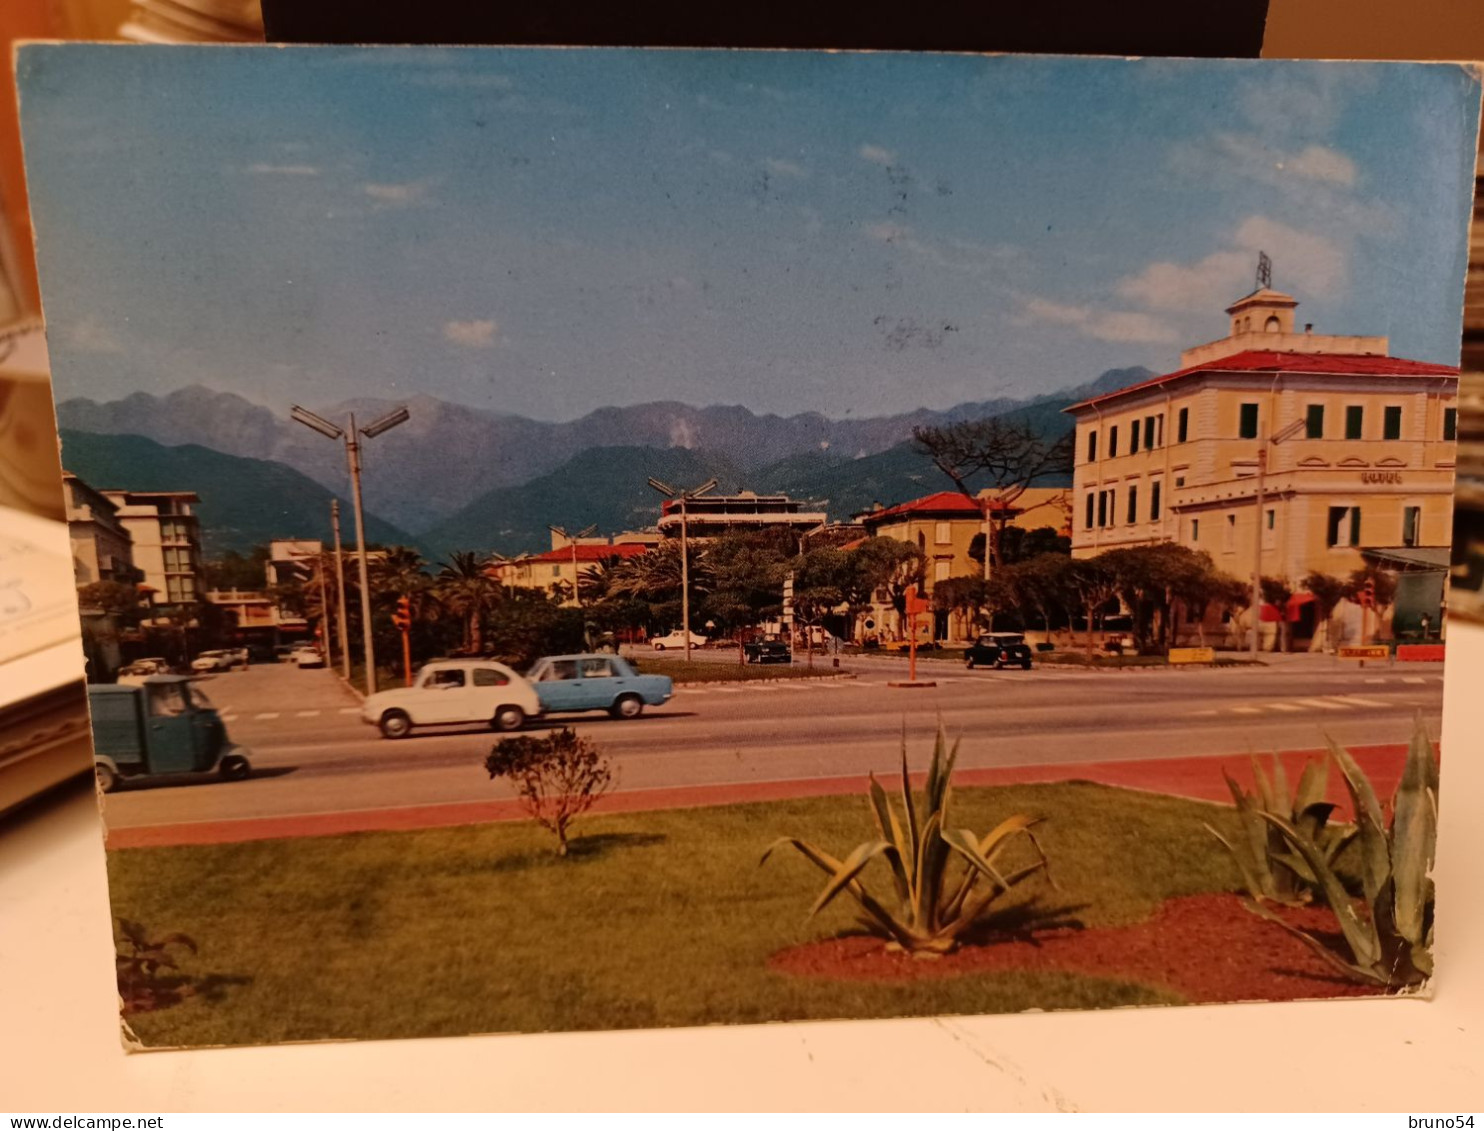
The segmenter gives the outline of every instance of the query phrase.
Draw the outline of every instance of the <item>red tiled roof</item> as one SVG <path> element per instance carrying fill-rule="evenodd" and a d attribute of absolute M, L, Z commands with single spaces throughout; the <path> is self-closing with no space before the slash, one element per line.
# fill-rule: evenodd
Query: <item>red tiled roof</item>
<path fill-rule="evenodd" d="M 613 557 L 628 558 L 639 556 L 653 547 L 643 544 L 626 543 L 614 545 L 579 544 L 576 548 L 576 556 L 579 563 L 594 563 L 603 561 Z M 573 559 L 573 547 L 569 546 L 520 559 L 525 562 L 537 562 L 570 563 Z"/>
<path fill-rule="evenodd" d="M 944 491 L 881 510 L 863 513 L 858 516 L 864 524 L 875 525 L 884 520 L 901 517 L 936 514 L 958 515 L 980 517 L 983 513 L 983 504 L 956 491 Z M 1004 507 L 1004 503 L 996 502 L 990 505 L 996 509 Z"/>
<path fill-rule="evenodd" d="M 1304 353 L 1260 350 L 1249 350 L 1160 376 L 1074 404 L 1063 410 L 1068 412 L 1204 372 L 1280 372 L 1380 376 L 1456 377 L 1460 371 L 1457 367 L 1384 356 Z"/>

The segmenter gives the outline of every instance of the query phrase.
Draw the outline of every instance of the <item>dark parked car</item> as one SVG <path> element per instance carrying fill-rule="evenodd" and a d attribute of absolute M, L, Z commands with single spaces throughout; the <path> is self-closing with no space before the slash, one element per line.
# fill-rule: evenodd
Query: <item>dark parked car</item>
<path fill-rule="evenodd" d="M 771 634 L 743 644 L 744 659 L 748 663 L 791 663 L 792 659 L 791 649 L 788 641 L 780 636 Z"/>
<path fill-rule="evenodd" d="M 1000 668 L 1013 665 L 1029 670 L 1032 666 L 1033 651 L 1021 633 L 986 633 L 965 651 L 966 666 L 971 669 L 978 665 Z"/>

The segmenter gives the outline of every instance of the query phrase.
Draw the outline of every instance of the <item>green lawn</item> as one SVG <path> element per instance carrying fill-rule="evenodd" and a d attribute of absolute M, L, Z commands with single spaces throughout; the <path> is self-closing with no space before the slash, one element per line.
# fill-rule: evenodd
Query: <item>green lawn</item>
<path fill-rule="evenodd" d="M 160 934 L 183 931 L 199 942 L 200 954 L 183 956 L 182 971 L 209 987 L 197 996 L 130 1020 L 146 1045 L 259 1043 L 324 1038 L 386 1038 L 505 1031 L 637 1027 L 1109 1006 L 1178 1001 L 1161 988 L 1061 974 L 983 974 L 900 985 L 812 981 L 769 971 L 765 961 L 778 949 L 851 928 L 848 908 L 833 906 L 813 922 L 803 918 L 824 878 L 791 849 L 758 866 L 761 851 L 779 834 L 800 834 L 839 854 L 873 834 L 864 797 L 840 797 L 588 818 L 569 858 L 554 857 L 549 838 L 527 822 L 212 846 L 123 850 L 108 857 L 115 913 Z M 1059 891 L 1037 879 L 1022 887 L 1042 912 L 1071 914 L 1090 926 L 1139 921 L 1170 896 L 1234 888 L 1238 877 L 1201 822 L 1229 823 L 1229 810 L 1178 799 L 1075 783 L 955 791 L 954 822 L 983 832 L 1013 811 L 1045 815 L 1042 837 Z M 867 884 L 884 895 L 883 873 Z"/>
<path fill-rule="evenodd" d="M 743 664 L 704 660 L 686 661 L 682 658 L 643 655 L 629 658 L 641 673 L 670 676 L 675 683 L 698 683 L 835 677 L 848 674 L 848 669 L 831 667 L 830 658 L 816 656 L 814 668 L 781 664 Z"/>

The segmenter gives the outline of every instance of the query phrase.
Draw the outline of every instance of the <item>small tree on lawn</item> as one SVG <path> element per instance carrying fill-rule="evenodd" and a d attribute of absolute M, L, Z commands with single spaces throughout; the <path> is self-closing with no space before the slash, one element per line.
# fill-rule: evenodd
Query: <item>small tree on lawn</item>
<path fill-rule="evenodd" d="M 1301 587 L 1312 595 L 1320 620 L 1324 627 L 1324 639 L 1326 648 L 1333 648 L 1334 642 L 1331 638 L 1330 626 L 1333 614 L 1341 600 L 1345 599 L 1347 590 L 1346 582 L 1337 577 L 1313 570 L 1301 582 Z"/>
<path fill-rule="evenodd" d="M 1066 579 L 1068 590 L 1086 617 L 1086 649 L 1089 656 L 1094 654 L 1093 636 L 1095 616 L 1118 594 L 1117 578 L 1101 557 L 1074 559 L 1067 571 Z"/>
<path fill-rule="evenodd" d="M 498 741 L 484 762 L 491 779 L 510 778 L 525 812 L 557 837 L 557 855 L 567 856 L 569 848 L 569 828 L 575 820 L 590 809 L 611 788 L 614 776 L 608 757 L 569 727 L 551 731 L 545 738 L 522 735 Z"/>

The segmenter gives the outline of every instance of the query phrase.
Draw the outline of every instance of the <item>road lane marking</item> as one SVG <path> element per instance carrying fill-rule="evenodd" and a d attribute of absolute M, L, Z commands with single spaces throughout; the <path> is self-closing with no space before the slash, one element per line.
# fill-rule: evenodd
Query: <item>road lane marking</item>
<path fill-rule="evenodd" d="M 1422 684 L 1426 682 L 1426 677 L 1414 676 L 1412 677 L 1402 677 L 1402 682 L 1410 684 Z"/>
<path fill-rule="evenodd" d="M 1351 695 L 1344 698 L 1347 703 L 1370 707 L 1385 707 L 1391 705 L 1385 702 Z"/>
<path fill-rule="evenodd" d="M 223 723 L 227 723 L 235 721 L 237 719 L 237 715 L 233 714 L 224 714 L 219 717 Z"/>
<path fill-rule="evenodd" d="M 1219 710 L 1211 709 L 1213 710 L 1204 710 L 1192 712 L 1192 717 L 1210 717 L 1220 714 Z"/>
<path fill-rule="evenodd" d="M 316 717 L 320 715 L 321 711 L 316 709 L 316 710 L 297 711 L 295 717 L 304 718 Z"/>
<path fill-rule="evenodd" d="M 1388 682 L 1387 677 L 1367 677 L 1365 680 L 1366 683 L 1371 683 L 1376 684 Z"/>
<path fill-rule="evenodd" d="M 1296 701 L 1301 705 L 1328 710 L 1342 710 L 1346 709 L 1344 704 L 1322 699 L 1303 699 Z"/>
<path fill-rule="evenodd" d="M 280 712 L 266 712 L 255 715 L 255 719 L 260 720 L 270 720 L 280 718 Z"/>
<path fill-rule="evenodd" d="M 1234 707 L 1230 709 L 1233 713 L 1246 714 L 1256 714 L 1261 713 L 1262 708 L 1253 706 L 1241 706 L 1239 707 Z"/>
<path fill-rule="evenodd" d="M 1275 703 L 1267 704 L 1268 709 L 1276 711 L 1287 712 L 1295 712 L 1303 709 L 1295 704 L 1287 703 Z"/>

